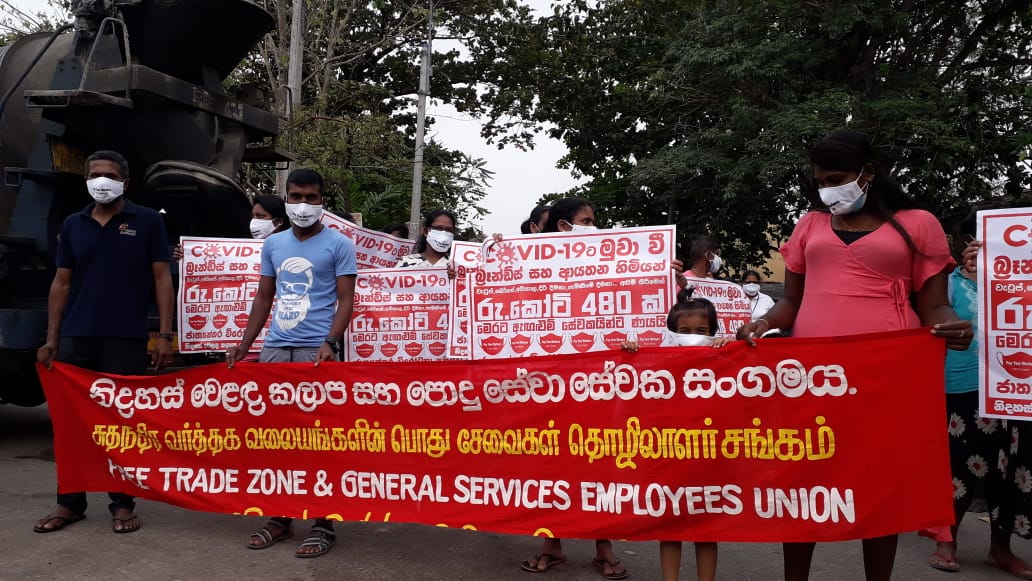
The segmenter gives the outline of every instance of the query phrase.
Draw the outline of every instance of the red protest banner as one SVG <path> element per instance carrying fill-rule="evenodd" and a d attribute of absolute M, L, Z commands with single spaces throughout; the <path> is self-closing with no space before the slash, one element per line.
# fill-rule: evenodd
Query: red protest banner
<path fill-rule="evenodd" d="M 448 322 L 452 296 L 452 285 L 444 268 L 436 267 L 360 270 L 356 282 L 354 309 L 347 336 L 346 361 L 431 361 L 447 358 L 449 327 Z"/>
<path fill-rule="evenodd" d="M 179 293 L 178 302 L 179 340 L 178 344 L 180 352 L 223 351 L 240 343 L 260 277 L 260 259 L 263 240 L 181 237 L 180 244 L 184 256 L 179 267 Z M 261 349 L 268 324 L 253 345 L 256 351 Z"/>
<path fill-rule="evenodd" d="M 470 338 L 473 359 L 578 353 L 609 350 L 632 338 L 645 347 L 661 345 L 666 329 L 666 316 L 672 303 L 673 276 L 670 266 L 674 251 L 674 226 L 661 226 L 594 231 L 589 233 L 541 234 L 508 239 L 491 246 L 485 254 L 482 267 L 475 270 L 470 291 Z"/>
<path fill-rule="evenodd" d="M 979 256 L 978 303 L 979 307 L 977 336 L 980 364 L 980 414 L 987 417 L 1023 419 L 1032 418 L 1032 208 L 983 211 L 978 213 L 978 239 L 984 241 Z"/>
<path fill-rule="evenodd" d="M 330 364 L 239 364 L 231 370 L 216 364 L 158 377 L 108 377 L 61 364 L 40 371 L 53 419 L 59 490 L 120 491 L 193 509 L 216 512 L 401 521 L 560 537 L 726 541 L 829 541 L 873 536 L 952 524 L 952 489 L 945 437 L 941 341 L 921 329 L 847 338 L 761 340 L 755 349 L 738 342 L 725 348 L 663 348 L 503 360 Z M 885 428 L 885 410 L 905 411 L 907 433 Z"/>

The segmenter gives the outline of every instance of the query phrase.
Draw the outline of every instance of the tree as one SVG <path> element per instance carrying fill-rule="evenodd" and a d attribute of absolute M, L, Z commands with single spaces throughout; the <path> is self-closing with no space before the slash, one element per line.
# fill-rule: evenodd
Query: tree
<path fill-rule="evenodd" d="M 427 34 L 428 0 L 406 0 L 397 2 L 345 0 L 308 0 L 302 106 L 294 115 L 293 123 L 285 128 L 284 138 L 301 163 L 320 169 L 338 189 L 338 210 L 354 211 L 375 199 L 379 204 L 366 221 L 376 227 L 408 217 L 407 193 L 411 180 L 415 117 L 412 107 L 418 85 L 418 58 Z M 478 203 L 485 196 L 491 175 L 482 162 L 430 141 L 424 153 L 424 209 L 443 207 L 456 211 L 461 223 L 468 224 L 486 213 Z M 285 93 L 274 90 L 286 84 L 290 0 L 266 0 L 264 5 L 276 18 L 275 29 L 236 73 L 236 82 L 256 82 L 276 97 L 278 110 L 284 111 Z M 435 18 L 440 35 L 463 42 L 490 29 L 483 24 L 527 11 L 510 0 L 435 0 Z M 468 111 L 477 98 L 474 71 L 455 48 L 433 53 L 433 98 Z"/>
<path fill-rule="evenodd" d="M 303 164 L 325 175 L 335 211 L 362 211 L 367 225 L 377 228 L 408 216 L 408 193 L 411 182 L 415 119 L 412 107 L 418 85 L 418 58 L 427 34 L 428 0 L 374 1 L 342 0 L 305 0 L 306 17 L 301 104 L 288 120 L 285 90 L 292 0 L 257 0 L 274 18 L 274 28 L 226 80 L 227 86 L 251 85 L 283 119 L 280 143 Z M 430 141 L 425 148 L 423 208 L 445 207 L 457 211 L 461 223 L 470 224 L 486 212 L 478 205 L 485 195 L 492 175 L 480 161 Z M 527 11 L 512 0 L 434 0 L 439 34 L 462 42 L 488 30 L 483 24 Z M 468 111 L 476 98 L 474 71 L 453 46 L 434 54 L 434 98 Z M 54 19 L 23 13 L 9 0 L 0 0 L 0 25 L 23 33 L 54 27 Z M 250 192 L 268 191 L 275 180 L 266 167 L 245 167 L 241 180 Z M 54 8 L 66 5 L 66 0 L 49 0 Z"/>
<path fill-rule="evenodd" d="M 556 7 L 552 15 L 533 21 L 511 21 L 475 53 L 493 81 L 484 95 L 482 111 L 493 119 L 484 132 L 501 143 L 527 144 L 542 127 L 570 147 L 565 163 L 591 180 L 576 192 L 595 200 L 610 220 L 625 224 L 676 223 L 681 234 L 710 233 L 723 237 L 726 255 L 736 267 L 761 263 L 812 200 L 806 156 L 809 147 L 828 131 L 846 126 L 870 133 L 886 157 L 885 161 L 917 200 L 943 218 L 953 217 L 973 202 L 1025 190 L 1032 184 L 1028 156 L 1032 142 L 1029 78 L 1032 42 L 1032 1 L 995 0 L 943 3 L 920 0 L 841 2 L 756 1 L 614 0 L 598 3 L 577 0 Z M 518 37 L 518 44 L 497 40 Z"/>

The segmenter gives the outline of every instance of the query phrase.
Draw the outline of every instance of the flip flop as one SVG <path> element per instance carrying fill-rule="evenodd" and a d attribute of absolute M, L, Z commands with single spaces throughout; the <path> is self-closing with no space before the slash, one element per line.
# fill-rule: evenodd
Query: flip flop
<path fill-rule="evenodd" d="M 547 554 L 538 554 L 533 559 L 534 563 L 532 565 L 531 560 L 526 560 L 521 563 L 521 569 L 527 572 L 536 573 L 544 573 L 552 567 L 566 562 L 567 558 L 564 554 L 558 557 Z M 545 568 L 543 569 L 538 568 L 542 559 L 547 559 Z"/>
<path fill-rule="evenodd" d="M 45 517 L 39 522 L 43 523 L 35 525 L 33 529 L 35 533 L 49 533 L 61 530 L 67 526 L 74 523 L 85 519 L 85 515 L 81 514 L 74 514 L 66 516 L 52 514 Z M 57 521 L 55 526 L 48 528 L 41 525 L 52 521 Z"/>
<path fill-rule="evenodd" d="M 295 557 L 300 558 L 312 558 L 321 556 L 330 551 L 334 545 L 336 538 L 334 533 L 330 530 L 320 527 L 313 527 L 308 538 L 306 538 L 298 548 L 298 552 L 295 552 Z M 313 552 L 300 552 L 301 549 L 306 547 L 317 547 L 317 550 Z"/>
<path fill-rule="evenodd" d="M 604 559 L 595 558 L 592 562 L 601 575 L 607 579 L 614 580 L 626 579 L 629 575 L 629 573 L 626 569 L 617 573 L 615 570 L 616 566 L 622 564 L 619 559 L 614 562 L 610 562 Z M 604 573 L 607 564 L 615 572 L 608 574 Z"/>
<path fill-rule="evenodd" d="M 256 550 L 262 550 L 282 541 L 288 539 L 292 536 L 292 527 L 286 527 L 275 521 L 271 521 L 263 526 L 255 533 L 250 536 L 247 545 L 249 549 Z M 268 528 L 270 524 L 274 526 L 280 531 L 279 534 L 275 534 Z M 250 542 L 253 538 L 257 538 L 263 542 L 257 545 Z"/>
<path fill-rule="evenodd" d="M 987 558 L 984 562 L 985 564 L 996 568 L 1008 573 L 1017 578 L 1027 580 L 1032 580 L 1032 571 L 1024 562 L 1019 559 L 1008 563 L 1002 563 L 993 558 Z"/>
<path fill-rule="evenodd" d="M 133 533 L 140 530 L 138 515 L 132 514 L 128 517 L 123 519 L 119 518 L 112 518 L 112 529 L 114 533 L 123 534 Z M 133 522 L 137 522 L 136 526 L 132 528 L 127 528 L 127 525 Z M 121 528 L 117 528 L 120 523 Z"/>
<path fill-rule="evenodd" d="M 953 556 L 949 556 L 939 553 L 934 553 L 929 558 L 928 562 L 929 566 L 935 569 L 948 572 L 960 572 L 960 566 L 954 555 Z"/>

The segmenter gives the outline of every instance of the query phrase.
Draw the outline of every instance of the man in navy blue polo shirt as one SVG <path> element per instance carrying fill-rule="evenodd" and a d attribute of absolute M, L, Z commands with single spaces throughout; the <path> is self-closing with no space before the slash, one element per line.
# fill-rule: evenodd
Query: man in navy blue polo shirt
<path fill-rule="evenodd" d="M 38 351 L 38 360 L 49 368 L 54 359 L 97 372 L 125 375 L 141 375 L 147 370 L 148 308 L 152 296 L 157 301 L 160 325 L 157 346 L 149 362 L 160 370 L 170 361 L 174 297 L 169 265 L 170 257 L 166 232 L 160 215 L 154 210 L 134 205 L 123 197 L 129 182 L 128 161 L 119 153 L 101 150 L 92 154 L 86 161 L 86 186 L 95 203 L 65 220 L 60 234 L 55 276 L 50 290 L 48 303 L 49 317 L 46 343 Z M 34 531 L 41 533 L 54 532 L 83 519 L 87 504 L 85 492 L 58 494 L 56 509 L 35 524 Z M 130 533 L 139 529 L 133 497 L 122 493 L 109 493 L 114 533 Z"/>

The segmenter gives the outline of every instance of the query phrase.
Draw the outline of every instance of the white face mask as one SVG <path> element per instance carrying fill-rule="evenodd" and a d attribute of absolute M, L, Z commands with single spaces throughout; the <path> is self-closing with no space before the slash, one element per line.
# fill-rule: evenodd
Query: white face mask
<path fill-rule="evenodd" d="M 718 255 L 714 253 L 712 257 L 709 262 L 709 271 L 712 275 L 716 273 L 722 268 L 723 264 L 722 258 Z"/>
<path fill-rule="evenodd" d="M 743 289 L 746 295 L 753 296 L 757 295 L 760 289 L 760 285 L 757 283 L 747 283 L 743 285 Z"/>
<path fill-rule="evenodd" d="M 445 253 L 449 251 L 452 245 L 455 236 L 450 232 L 435 230 L 429 230 L 426 236 L 427 243 L 433 250 L 439 253 Z"/>
<path fill-rule="evenodd" d="M 713 346 L 715 339 L 715 337 L 697 334 L 691 334 L 671 333 L 671 338 L 675 345 L 680 347 L 709 346 Z"/>
<path fill-rule="evenodd" d="M 590 225 L 573 224 L 567 221 L 562 220 L 569 225 L 572 232 L 584 232 L 595 231 L 599 228 L 593 225 L 588 226 Z"/>
<path fill-rule="evenodd" d="M 314 205 L 303 203 L 295 203 L 297 204 L 286 203 L 286 213 L 292 224 L 302 228 L 306 228 L 312 226 L 319 221 L 323 213 L 323 207 L 320 205 Z"/>
<path fill-rule="evenodd" d="M 252 218 L 250 225 L 250 231 L 253 238 L 258 239 L 264 239 L 271 235 L 275 231 L 276 227 L 274 220 L 266 219 Z"/>
<path fill-rule="evenodd" d="M 124 183 L 120 181 L 115 180 L 105 177 L 99 177 L 86 181 L 87 188 L 91 197 L 99 204 L 107 204 L 113 202 L 123 195 L 124 189 Z"/>
<path fill-rule="evenodd" d="M 856 180 L 839 186 L 820 188 L 819 193 L 821 200 L 829 209 L 832 215 L 839 215 L 855 213 L 864 206 L 867 195 L 865 189 L 861 188 L 858 183 L 863 173 L 862 169 Z"/>

